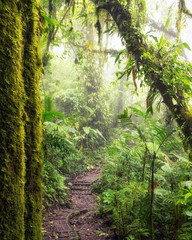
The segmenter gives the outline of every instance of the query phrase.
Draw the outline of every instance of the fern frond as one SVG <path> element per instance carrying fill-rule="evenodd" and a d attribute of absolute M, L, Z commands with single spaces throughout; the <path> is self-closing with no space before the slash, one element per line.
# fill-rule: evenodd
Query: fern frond
<path fill-rule="evenodd" d="M 67 131 L 62 127 L 54 123 L 48 122 L 45 124 L 43 130 L 45 140 L 46 138 L 46 143 L 49 147 L 60 150 L 63 154 L 69 154 L 69 153 L 74 151 L 75 147 L 73 142 L 68 139 L 69 137 L 69 135 Z"/>

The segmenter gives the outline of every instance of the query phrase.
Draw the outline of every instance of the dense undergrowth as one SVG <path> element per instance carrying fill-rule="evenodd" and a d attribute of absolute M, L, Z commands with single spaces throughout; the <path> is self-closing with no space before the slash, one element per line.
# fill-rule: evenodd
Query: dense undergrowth
<path fill-rule="evenodd" d="M 168 124 L 151 116 L 136 108 L 130 107 L 119 116 L 119 125 L 113 132 L 117 137 L 107 149 L 105 139 L 100 131 L 87 126 L 80 128 L 75 124 L 75 120 L 69 119 L 59 112 L 53 111 L 50 106 L 47 106 L 47 114 L 43 115 L 44 121 L 44 182 L 43 186 L 44 190 L 44 206 L 47 207 L 56 202 L 61 205 L 67 205 L 67 187 L 65 183 L 69 177 L 94 168 L 94 166 L 104 162 L 100 181 L 92 188 L 99 193 L 99 211 L 101 216 L 114 232 L 115 239 L 127 240 L 134 239 L 138 240 L 149 239 L 163 239 L 167 240 L 172 239 L 184 240 L 191 239 L 192 235 L 192 195 L 191 166 L 187 156 L 182 147 L 182 135 L 174 123 Z"/>
<path fill-rule="evenodd" d="M 183 151 L 181 146 L 182 144 L 178 137 L 176 128 L 164 125 L 162 121 L 154 121 L 141 111 L 135 108 L 131 108 L 133 115 L 128 116 L 128 111 L 126 111 L 120 117 L 121 125 L 123 128 L 123 134 L 117 138 L 109 148 L 107 160 L 104 167 L 100 181 L 94 188 L 99 193 L 100 211 L 101 215 L 111 227 L 114 231 L 115 239 L 134 239 L 138 240 L 142 239 L 164 239 L 168 240 L 173 239 L 192 239 L 192 213 L 191 209 L 192 197 L 191 166 L 186 155 Z"/>
<path fill-rule="evenodd" d="M 61 205 L 67 204 L 67 195 L 68 189 L 66 183 L 70 177 L 91 169 L 102 161 L 104 165 L 100 180 L 93 188 L 99 195 L 99 205 L 100 215 L 114 232 L 114 238 L 121 240 L 188 240 L 192 239 L 192 196 L 191 165 L 183 148 L 182 139 L 186 140 L 182 133 L 182 128 L 178 129 L 172 119 L 171 113 L 165 116 L 167 108 L 160 113 L 155 112 L 152 117 L 153 110 L 152 106 L 158 100 L 159 109 L 164 101 L 158 99 L 159 95 L 152 84 L 149 89 L 144 87 L 144 91 L 148 91 L 147 99 L 142 97 L 143 93 L 138 93 L 137 84 L 144 85 L 142 78 L 147 79 L 142 69 L 138 74 L 138 81 L 136 85 L 136 72 L 138 67 L 134 59 L 130 55 L 126 65 L 125 70 L 121 71 L 120 63 L 125 56 L 121 56 L 124 51 L 120 51 L 117 55 L 115 62 L 119 62 L 119 70 L 116 74 L 120 84 L 116 89 L 116 93 L 112 92 L 112 84 L 104 84 L 101 76 L 102 70 L 102 58 L 98 67 L 97 58 L 93 59 L 92 50 L 87 49 L 87 53 L 77 51 L 73 68 L 68 66 L 59 78 L 55 69 L 51 70 L 55 73 L 47 75 L 48 92 L 53 96 L 56 107 L 54 110 L 51 96 L 46 96 L 43 115 L 44 151 L 44 206 L 46 207 L 56 202 Z M 176 55 L 175 46 L 168 51 L 173 54 L 171 60 L 164 72 L 166 80 L 170 86 L 170 75 L 174 69 L 179 85 L 182 71 L 180 62 L 173 61 Z M 141 106 L 145 100 L 147 104 L 147 113 L 136 108 L 130 107 L 119 116 L 119 124 L 117 124 L 116 115 L 120 113 L 127 103 L 125 95 L 130 95 L 129 103 L 134 105 L 132 90 L 139 95 Z M 134 84 L 127 83 L 132 91 L 126 93 L 124 89 L 126 74 L 127 82 L 130 77 Z M 158 48 L 167 59 L 167 47 L 164 53 L 160 46 L 166 42 L 162 36 L 158 44 Z M 186 93 L 190 92 L 189 82 L 191 78 L 185 81 Z M 109 145 L 108 150 L 101 151 L 101 147 Z M 154 53 L 148 56 L 154 63 Z M 176 91 L 184 86 L 179 86 Z M 69 78 L 72 80 L 69 85 Z"/>
<path fill-rule="evenodd" d="M 56 203 L 63 205 L 68 204 L 68 197 L 67 195 L 68 191 L 67 182 L 70 177 L 92 169 L 101 162 L 101 147 L 105 145 L 105 139 L 99 130 L 88 126 L 82 127 L 81 130 L 74 120 L 66 118 L 64 114 L 53 110 L 53 103 L 52 98 L 49 94 L 46 98 L 43 115 L 44 125 L 43 123 L 44 151 L 44 178 L 43 182 L 44 198 L 44 207 L 48 207 Z"/>

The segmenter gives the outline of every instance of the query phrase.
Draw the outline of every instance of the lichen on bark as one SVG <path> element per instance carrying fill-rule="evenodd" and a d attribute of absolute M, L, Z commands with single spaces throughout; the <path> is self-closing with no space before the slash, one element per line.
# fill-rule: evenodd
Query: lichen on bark
<path fill-rule="evenodd" d="M 0 140 L 1 138 L 0 150 L 0 240 L 22 240 L 26 239 L 41 240 L 41 231 L 42 185 L 42 151 L 41 142 L 42 138 L 41 117 L 41 104 L 39 90 L 39 81 L 41 77 L 42 66 L 40 48 L 40 38 L 42 33 L 43 27 L 38 11 L 32 4 L 39 5 L 39 1 L 17 0 L 10 0 L 8 1 L 0 0 L 0 65 Z"/>
<path fill-rule="evenodd" d="M 0 102 L 0 137 L 1 141 L 0 148 L 0 226 L 0 239 L 15 240 L 24 240 L 24 174 L 25 170 L 24 157 L 24 132 L 23 115 L 24 111 L 23 107 L 24 101 L 23 80 L 21 72 L 22 68 L 22 19 L 15 0 L 11 0 L 9 1 L 0 1 L 0 15 L 1 19 L 0 24 Z"/>
<path fill-rule="evenodd" d="M 42 188 L 42 140 L 41 111 L 41 104 L 39 88 L 39 83 L 42 72 L 42 67 L 40 47 L 40 39 L 43 27 L 40 18 L 38 10 L 31 4 L 34 3 L 38 6 L 40 4 L 38 0 L 35 1 L 23 0 L 24 4 L 23 10 L 24 18 L 28 19 L 23 32 L 25 44 L 24 44 L 23 67 L 23 74 L 26 98 L 25 109 L 27 116 L 25 127 L 25 144 L 26 166 L 25 202 L 25 239 L 30 240 L 30 239 L 37 240 L 41 240 L 41 232 Z"/>

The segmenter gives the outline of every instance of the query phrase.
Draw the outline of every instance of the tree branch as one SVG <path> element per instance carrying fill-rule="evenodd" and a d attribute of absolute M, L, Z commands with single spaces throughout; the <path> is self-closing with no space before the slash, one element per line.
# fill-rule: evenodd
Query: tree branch
<path fill-rule="evenodd" d="M 190 10 L 188 9 L 187 9 L 186 5 L 185 0 L 180 0 L 181 6 L 182 4 L 182 9 L 183 13 L 190 17 L 191 18 L 192 18 L 192 14 Z"/>
<path fill-rule="evenodd" d="M 91 50 L 93 53 L 97 53 L 102 54 L 102 53 L 108 55 L 106 54 L 115 55 L 119 53 L 119 51 L 115 49 L 107 49 L 103 50 L 99 49 L 93 49 Z M 81 49 L 85 50 L 87 49 L 87 45 L 79 45 L 71 43 L 69 43 L 75 47 L 79 48 L 83 48 Z"/>
<path fill-rule="evenodd" d="M 153 46 L 148 46 L 140 33 L 137 28 L 133 25 L 131 14 L 128 7 L 124 7 L 116 0 L 90 0 L 93 2 L 100 8 L 105 10 L 109 12 L 113 18 L 118 27 L 120 33 L 125 40 L 128 52 L 133 55 L 137 63 L 138 69 L 141 65 L 143 67 L 145 74 L 148 80 L 147 83 L 151 86 L 153 84 L 163 97 L 164 102 L 169 108 L 181 129 L 192 150 L 192 115 L 189 114 L 189 110 L 186 105 L 186 101 L 183 95 L 177 96 L 173 96 L 172 87 L 163 81 L 163 67 L 160 63 L 160 59 L 162 63 L 163 59 L 161 60 L 161 56 L 157 53 L 155 53 Z M 148 57 L 146 53 L 156 55 L 157 60 L 153 61 Z M 173 99 L 181 99 L 175 103 Z"/>

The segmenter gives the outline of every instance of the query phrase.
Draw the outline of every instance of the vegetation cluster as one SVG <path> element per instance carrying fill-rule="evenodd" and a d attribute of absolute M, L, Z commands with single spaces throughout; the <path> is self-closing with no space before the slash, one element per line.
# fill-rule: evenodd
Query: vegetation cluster
<path fill-rule="evenodd" d="M 0 239 L 32 240 L 41 239 L 42 194 L 43 196 L 43 211 L 48 211 L 50 206 L 70 207 L 68 196 L 68 188 L 70 184 L 70 178 L 82 172 L 92 170 L 96 165 L 101 167 L 101 179 L 91 187 L 98 195 L 99 215 L 114 233 L 114 239 L 129 240 L 171 240 L 192 240 L 192 182 L 191 178 L 192 142 L 192 118 L 191 109 L 192 85 L 191 64 L 187 59 L 184 51 L 191 51 L 190 46 L 182 40 L 182 28 L 192 15 L 184 0 L 178 0 L 178 5 L 168 9 L 163 6 L 162 1 L 132 0 L 64 0 L 0 1 L 0 28 L 2 33 L 0 37 L 0 73 L 1 77 L 0 90 L 1 99 L 0 134 L 2 141 L 0 152 L 0 178 L 2 183 L 0 198 Z M 152 22 L 150 16 L 157 12 L 161 15 L 165 16 L 161 26 Z"/>

